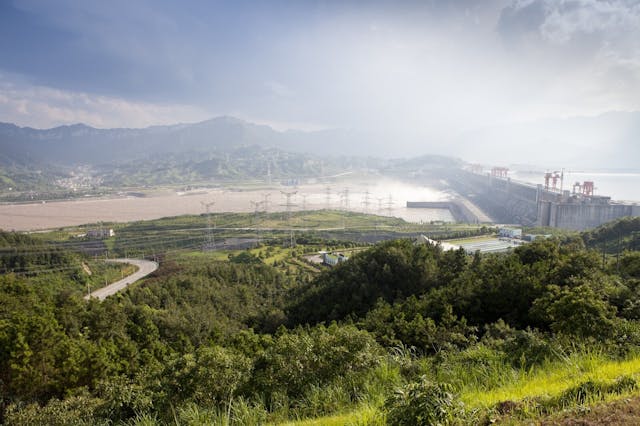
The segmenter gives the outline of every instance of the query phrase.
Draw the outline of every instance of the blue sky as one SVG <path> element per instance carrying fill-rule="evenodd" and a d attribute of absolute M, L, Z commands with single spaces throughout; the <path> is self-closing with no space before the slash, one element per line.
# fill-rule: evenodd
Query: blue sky
<path fill-rule="evenodd" d="M 322 1 L 70 1 L 0 0 L 0 120 L 38 128 L 80 122 L 99 127 L 130 127 L 197 121 L 220 115 L 231 115 L 283 129 L 345 128 L 374 132 L 407 141 L 434 138 L 470 129 L 558 117 L 599 115 L 608 111 L 640 111 L 640 2 L 633 0 L 594 0 Z"/>

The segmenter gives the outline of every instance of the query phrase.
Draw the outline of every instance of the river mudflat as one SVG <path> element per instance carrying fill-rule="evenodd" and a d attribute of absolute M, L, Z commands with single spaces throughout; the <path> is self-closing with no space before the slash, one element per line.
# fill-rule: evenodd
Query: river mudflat
<path fill-rule="evenodd" d="M 412 222 L 454 221 L 447 209 L 406 209 L 406 201 L 441 201 L 451 197 L 447 192 L 420 185 L 391 180 L 382 180 L 373 182 L 325 185 L 318 184 L 293 187 L 277 186 L 261 189 L 202 189 L 191 192 L 179 192 L 172 190 L 156 190 L 143 197 L 125 196 L 106 198 L 0 205 L 0 228 L 4 230 L 26 231 L 50 229 L 102 222 L 116 222 L 120 223 L 183 215 L 205 213 L 204 203 L 216 202 L 210 208 L 211 212 L 254 212 L 254 203 L 268 200 L 267 211 L 286 211 L 286 198 L 280 191 L 297 193 L 291 196 L 292 210 L 341 209 L 399 217 Z M 260 209 L 266 208 L 263 202 Z"/>

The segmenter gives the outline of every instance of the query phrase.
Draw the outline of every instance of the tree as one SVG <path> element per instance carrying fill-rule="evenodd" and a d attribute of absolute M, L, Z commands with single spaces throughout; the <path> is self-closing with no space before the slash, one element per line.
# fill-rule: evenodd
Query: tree
<path fill-rule="evenodd" d="M 385 409 L 387 413 L 387 424 L 394 426 L 436 426 L 454 424 L 457 416 L 462 413 L 462 404 L 456 398 L 450 385 L 431 382 L 423 375 L 419 381 L 410 383 L 396 390 L 385 402 Z"/>
<path fill-rule="evenodd" d="M 560 288 L 556 286 L 551 286 L 546 294 L 534 302 L 533 309 L 534 313 L 543 318 L 554 332 L 577 336 L 582 338 L 591 337 L 603 340 L 611 337 L 614 330 L 616 309 L 612 306 L 593 290 L 591 286 L 585 284 L 571 288 Z"/>

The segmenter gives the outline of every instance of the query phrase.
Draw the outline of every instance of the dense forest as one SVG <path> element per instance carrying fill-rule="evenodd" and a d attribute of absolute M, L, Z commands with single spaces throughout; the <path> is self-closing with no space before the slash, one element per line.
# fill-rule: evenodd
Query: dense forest
<path fill-rule="evenodd" d="M 149 278 L 102 302 L 81 299 L 87 280 L 103 279 L 81 273 L 88 258 L 17 233 L 0 233 L 0 403 L 1 421 L 6 424 L 251 424 L 274 423 L 357 411 L 359 417 L 338 424 L 488 424 L 509 418 L 524 419 L 635 391 L 636 376 L 616 370 L 601 380 L 589 378 L 535 399 L 503 399 L 496 390 L 534 376 L 538 371 L 589 362 L 590 368 L 636 362 L 640 335 L 640 252 L 633 250 L 640 221 L 624 219 L 588 233 L 539 240 L 502 254 L 467 254 L 463 251 L 443 251 L 439 246 L 419 245 L 408 239 L 383 242 L 356 254 L 335 268 L 324 268 L 312 278 L 291 274 L 242 250 L 224 260 L 203 260 L 199 257 L 167 258 Z M 57 265 L 45 274 L 20 273 L 21 269 L 33 263 Z M 495 399 L 479 405 L 477 394 L 495 392 Z M 614 251 L 622 239 L 630 250 Z"/>

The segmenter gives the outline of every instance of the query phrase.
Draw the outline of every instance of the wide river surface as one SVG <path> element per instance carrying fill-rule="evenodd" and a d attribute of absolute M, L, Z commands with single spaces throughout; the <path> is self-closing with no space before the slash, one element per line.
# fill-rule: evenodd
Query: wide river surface
<path fill-rule="evenodd" d="M 190 193 L 180 193 L 173 190 L 155 191 L 144 197 L 120 197 L 20 204 L 0 204 L 0 229 L 22 231 L 48 229 L 102 222 L 125 222 L 183 215 L 205 213 L 204 203 L 216 202 L 210 207 L 211 212 L 254 212 L 254 202 L 268 201 L 267 211 L 286 211 L 286 198 L 280 191 L 297 192 L 291 198 L 291 210 L 340 209 L 399 217 L 411 222 L 454 221 L 448 209 L 406 209 L 406 201 L 439 201 L 451 198 L 450 194 L 424 186 L 386 179 L 372 182 L 320 185 L 302 185 L 298 187 L 273 186 L 267 189 L 210 189 L 194 191 Z M 265 210 L 263 202 L 259 210 Z"/>

